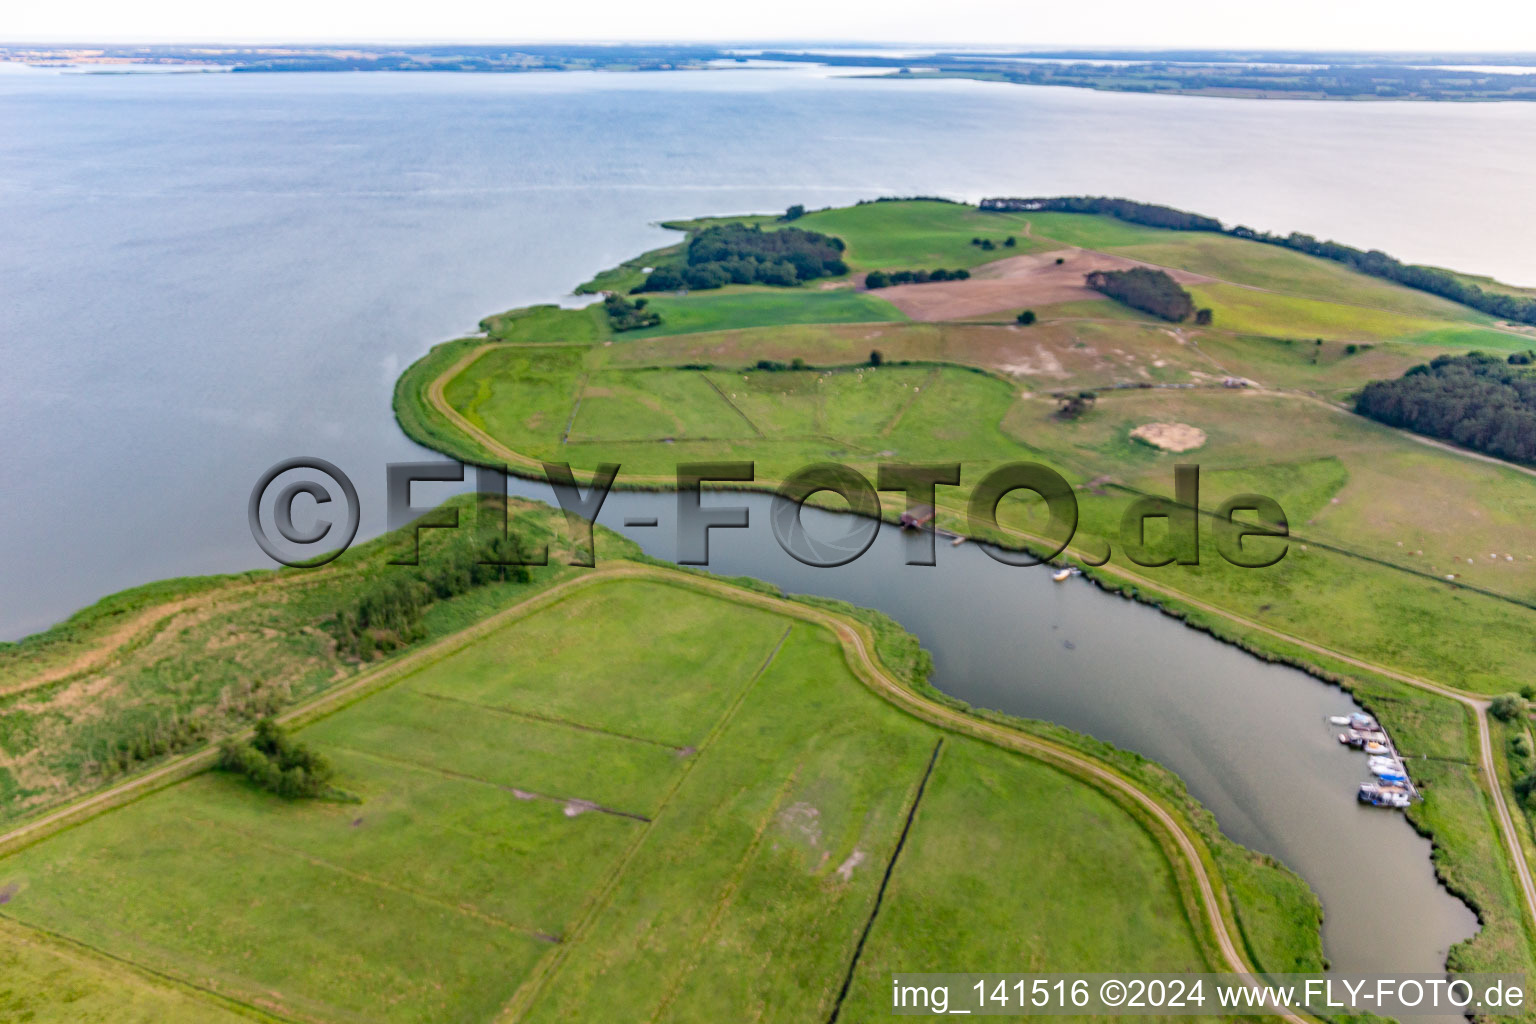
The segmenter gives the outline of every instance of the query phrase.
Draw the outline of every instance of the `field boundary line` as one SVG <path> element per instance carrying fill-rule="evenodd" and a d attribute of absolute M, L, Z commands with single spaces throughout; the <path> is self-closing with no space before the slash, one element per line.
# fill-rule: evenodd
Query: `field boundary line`
<path fill-rule="evenodd" d="M 927 393 L 927 389 L 933 386 L 940 377 L 941 367 L 935 366 L 923 380 L 922 390 L 912 392 L 893 416 L 880 431 L 878 437 L 888 437 L 904 418 L 915 403 Z"/>
<path fill-rule="evenodd" d="M 546 942 L 558 942 L 560 937 L 529 927 L 523 926 L 470 906 L 451 902 L 407 886 L 335 864 L 324 858 L 284 844 L 271 842 L 254 831 L 214 819 L 195 815 L 188 818 L 204 827 L 226 831 L 244 839 L 252 845 L 276 854 L 294 858 L 361 883 L 406 897 L 457 914 L 478 920 L 484 924 L 526 937 Z"/>
<path fill-rule="evenodd" d="M 610 902 L 630 864 L 643 846 L 658 819 L 718 737 L 722 733 L 757 682 L 767 671 L 793 630 L 793 623 L 784 632 L 766 658 L 748 680 L 734 701 L 700 742 L 695 754 L 686 760 L 660 801 L 653 817 L 644 827 L 582 913 L 563 943 L 541 960 L 492 1020 L 496 1022 L 518 1020 L 534 1006 L 547 984 L 563 967 L 571 949 L 577 945 Z M 669 578 L 662 570 L 645 567 L 625 567 L 583 577 L 596 582 L 606 582 L 634 576 L 650 576 L 665 581 Z"/>
<path fill-rule="evenodd" d="M 871 909 L 854 950 L 841 987 L 828 1018 L 828 1024 L 834 1024 L 838 1021 L 843 1004 L 852 985 L 862 953 L 873 928 L 900 856 L 905 847 L 915 818 L 944 745 L 944 739 L 942 735 L 936 742 L 924 772 L 919 781 L 901 831 L 886 866 L 880 885 L 877 889 Z"/>
<path fill-rule="evenodd" d="M 560 444 L 563 446 L 569 444 L 569 436 L 584 399 L 586 386 L 590 373 L 584 372 L 575 385 L 575 401 L 561 436 Z"/>
<path fill-rule="evenodd" d="M 756 434 L 760 439 L 767 436 L 755 423 L 723 390 L 719 385 L 710 378 L 707 372 L 700 371 L 699 375 L 721 398 L 729 407 L 737 413 Z"/>
<path fill-rule="evenodd" d="M 769 826 L 777 817 L 784 800 L 798 780 L 801 765 L 797 764 L 778 791 L 760 820 L 741 858 L 731 872 L 702 929 L 684 968 L 680 971 L 656 1008 L 648 1018 L 649 1024 L 654 1024 L 665 1012 L 697 968 L 703 947 L 713 934 L 725 912 L 733 904 L 742 880 L 761 846 L 763 836 Z"/>
<path fill-rule="evenodd" d="M 582 797 L 561 796 L 515 786 L 468 773 L 353 747 L 334 741 L 327 741 L 325 746 L 368 760 L 378 761 L 401 769 L 435 776 L 453 781 L 458 781 L 490 787 L 513 795 L 524 794 L 531 798 L 569 806 L 573 805 L 610 816 L 649 824 L 652 819 L 642 814 L 610 807 Z"/>
<path fill-rule="evenodd" d="M 424 698 L 455 704 L 508 717 L 569 728 L 576 731 L 591 733 L 648 745 L 658 746 L 676 752 L 686 750 L 686 745 L 680 745 L 657 739 L 632 735 L 569 719 L 482 703 L 426 690 L 414 689 L 410 692 Z"/>
<path fill-rule="evenodd" d="M 135 976 L 138 981 L 159 985 L 201 1001 L 216 1004 L 229 1011 L 258 1021 L 291 1024 L 298 1022 L 318 1022 L 317 1018 L 305 1016 L 287 1016 L 243 1001 L 227 994 L 136 961 L 128 959 L 41 926 L 25 922 L 0 912 L 0 921 L 14 930 L 43 936 L 43 944 L 57 947 L 56 952 L 86 961 L 105 961 L 96 967 Z"/>

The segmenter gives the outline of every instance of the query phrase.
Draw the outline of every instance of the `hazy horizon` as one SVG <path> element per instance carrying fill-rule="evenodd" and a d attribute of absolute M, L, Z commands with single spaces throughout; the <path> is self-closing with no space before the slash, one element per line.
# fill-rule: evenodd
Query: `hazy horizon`
<path fill-rule="evenodd" d="M 1518 52 L 1536 49 L 1536 7 L 1513 8 L 1497 0 L 1465 0 L 1448 19 L 1445 5 L 1431 0 L 1361 0 L 1345 6 L 1330 0 L 1263 0 L 1238 6 L 1218 0 L 1180 0 L 1156 6 L 1129 0 L 1102 0 L 1089 22 L 1068 6 L 995 0 L 957 0 L 944 6 L 830 5 L 814 0 L 784 0 L 770 7 L 752 8 L 685 0 L 639 5 L 612 0 L 594 0 L 577 10 L 553 5 L 504 7 L 479 0 L 443 0 L 427 7 L 371 4 L 356 0 L 317 4 L 309 0 L 273 0 L 260 4 L 209 5 L 185 0 L 151 0 L 131 8 L 104 0 L 68 0 L 59 4 L 23 6 L 9 13 L 6 35 L 21 45 L 163 44 L 266 45 L 304 41 L 306 45 L 432 43 L 708 42 L 752 40 L 820 45 L 1148 48 L 1406 52 Z"/>

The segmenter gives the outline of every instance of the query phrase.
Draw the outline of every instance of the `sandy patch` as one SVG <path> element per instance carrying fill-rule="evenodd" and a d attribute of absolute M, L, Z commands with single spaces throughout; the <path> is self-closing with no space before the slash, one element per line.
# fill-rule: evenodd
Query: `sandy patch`
<path fill-rule="evenodd" d="M 1084 282 L 1085 274 L 1095 270 L 1117 270 L 1150 265 L 1120 256 L 1069 247 L 1048 252 L 1007 257 L 974 269 L 969 280 L 892 286 L 876 291 L 877 296 L 889 300 L 912 319 L 923 321 L 953 320 L 1023 307 L 1104 298 L 1101 294 L 1088 288 Z M 1182 284 L 1209 282 L 1210 278 L 1170 268 L 1167 272 Z"/>
<path fill-rule="evenodd" d="M 785 831 L 798 834 L 812 847 L 819 845 L 822 832 L 819 822 L 820 812 L 815 806 L 805 802 L 797 802 L 779 813 L 779 823 Z"/>
<path fill-rule="evenodd" d="M 1183 452 L 1201 447 L 1206 442 L 1206 435 L 1203 430 L 1186 424 L 1176 423 L 1149 423 L 1133 429 L 1130 433 L 1131 437 L 1166 451 Z"/>
<path fill-rule="evenodd" d="M 855 849 L 850 855 L 836 870 L 836 874 L 845 881 L 849 881 L 856 867 L 865 860 L 866 854 L 861 850 Z"/>
<path fill-rule="evenodd" d="M 1043 345 L 1037 345 L 1032 357 L 1027 355 L 1022 358 L 1015 357 L 1012 361 L 997 363 L 998 367 L 1009 374 L 1023 376 L 1041 376 L 1066 377 L 1071 375 L 1064 371 L 1061 361 L 1055 353 Z"/>

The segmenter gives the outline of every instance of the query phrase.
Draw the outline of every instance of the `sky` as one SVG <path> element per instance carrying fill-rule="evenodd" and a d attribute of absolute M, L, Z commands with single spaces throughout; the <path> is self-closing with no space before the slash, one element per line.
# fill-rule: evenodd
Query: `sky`
<path fill-rule="evenodd" d="M 1035 0 L 774 0 L 765 4 L 730 0 L 583 0 L 579 3 L 551 3 L 529 0 L 293 0 L 51 0 L 45 3 L 11 3 L 0 25 L 2 42 L 317 42 L 458 41 L 465 42 L 606 41 L 846 41 L 1003 46 L 1249 47 L 1332 50 L 1536 51 L 1536 5 L 1522 0 L 1096 0 L 1091 4 Z"/>

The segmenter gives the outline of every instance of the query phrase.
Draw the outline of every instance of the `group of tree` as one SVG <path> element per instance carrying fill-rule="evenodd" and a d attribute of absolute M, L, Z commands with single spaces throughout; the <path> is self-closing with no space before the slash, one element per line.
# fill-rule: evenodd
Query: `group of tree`
<path fill-rule="evenodd" d="M 994 251 L 997 246 L 991 239 L 978 236 L 972 238 L 971 245 L 978 247 L 986 251 Z M 1016 238 L 1011 235 L 1005 237 L 1003 246 L 1007 248 L 1012 248 L 1016 246 Z"/>
<path fill-rule="evenodd" d="M 951 270 L 943 268 L 929 269 L 884 271 L 875 270 L 866 275 L 865 286 L 870 289 L 878 289 L 893 285 L 913 283 L 917 284 L 955 280 L 966 280 L 971 276 L 968 270 L 961 268 Z"/>
<path fill-rule="evenodd" d="M 842 257 L 845 246 L 840 238 L 793 227 L 764 232 L 759 226 L 733 223 L 708 227 L 690 239 L 682 264 L 658 266 L 634 292 L 714 289 L 729 284 L 758 284 L 789 286 L 827 276 L 841 276 L 849 271 Z"/>
<path fill-rule="evenodd" d="M 1132 307 L 1172 322 L 1182 322 L 1196 312 L 1192 296 L 1181 287 L 1165 271 L 1143 267 L 1136 267 L 1127 270 L 1090 272 L 1085 278 L 1087 286 Z"/>
<path fill-rule="evenodd" d="M 474 529 L 451 530 L 451 541 L 430 553 L 418 555 L 418 566 L 390 565 L 368 583 L 359 597 L 327 624 L 342 653 L 364 660 L 411 644 L 423 636 L 423 615 L 434 603 L 494 582 L 527 582 L 531 576 L 528 566 L 519 563 L 529 561 L 527 547 L 517 533 L 497 534 L 488 541 L 476 543 Z"/>
<path fill-rule="evenodd" d="M 1520 462 L 1536 462 L 1536 375 L 1520 367 L 1527 365 L 1479 352 L 1458 356 L 1443 355 L 1410 369 L 1400 379 L 1370 382 L 1360 393 L 1355 408 L 1358 413 L 1387 424 L 1456 443 L 1495 456 Z"/>
<path fill-rule="evenodd" d="M 266 790 L 288 799 L 311 798 L 325 795 L 331 791 L 330 781 L 335 771 L 327 759 L 291 737 L 274 719 L 267 717 L 257 722 L 253 738 L 244 742 L 227 739 L 220 744 L 217 768 L 239 774 Z"/>
<path fill-rule="evenodd" d="M 663 321 L 660 314 L 647 308 L 648 300 L 644 298 L 630 300 L 619 294 L 610 292 L 605 295 L 604 304 L 610 326 L 614 331 L 621 332 L 657 326 Z"/>

